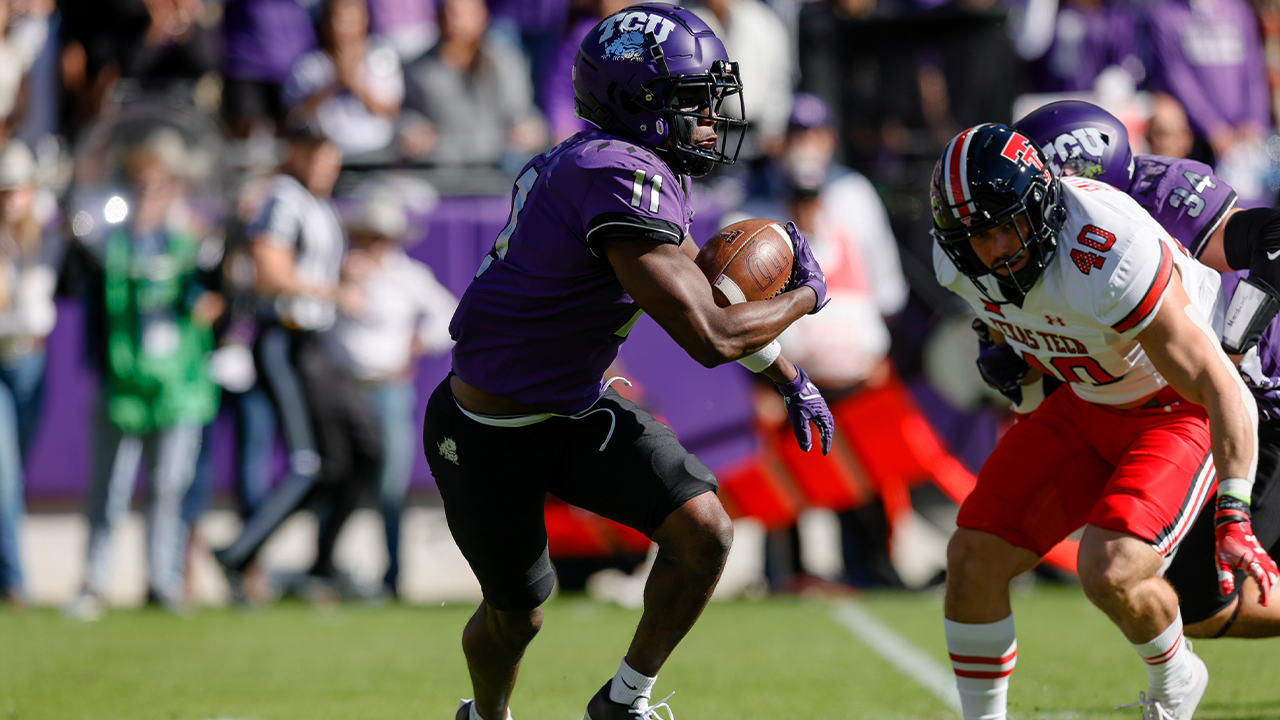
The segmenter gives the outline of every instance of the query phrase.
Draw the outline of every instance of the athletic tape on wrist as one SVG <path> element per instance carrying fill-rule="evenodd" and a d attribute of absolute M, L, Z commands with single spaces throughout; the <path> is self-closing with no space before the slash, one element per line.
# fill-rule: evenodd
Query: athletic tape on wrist
<path fill-rule="evenodd" d="M 781 345 L 776 339 L 760 350 L 750 355 L 738 359 L 737 362 L 754 373 L 760 373 L 772 365 L 781 354 Z"/>
<path fill-rule="evenodd" d="M 1251 501 L 1251 497 L 1253 482 L 1244 478 L 1226 478 L 1219 481 L 1217 494 L 1219 498 L 1230 497 L 1242 500 L 1247 506 Z"/>

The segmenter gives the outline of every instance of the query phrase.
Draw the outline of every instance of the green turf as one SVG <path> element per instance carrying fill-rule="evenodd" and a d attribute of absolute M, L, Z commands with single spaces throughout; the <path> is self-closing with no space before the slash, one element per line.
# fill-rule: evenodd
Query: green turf
<path fill-rule="evenodd" d="M 347 607 L 326 611 L 290 602 L 260 612 L 204 611 L 185 621 L 156 611 L 114 611 L 95 624 L 77 624 L 50 610 L 0 613 L 0 720 L 111 718 L 174 720 L 226 718 L 253 720 L 447 719 L 468 685 L 457 638 L 471 607 Z M 831 608 L 811 601 L 779 599 L 714 604 L 664 669 L 657 691 L 678 693 L 671 701 L 680 720 L 776 720 L 791 718 L 947 720 L 956 717 L 942 702 L 877 656 L 832 618 Z M 1065 720 L 1072 717 L 1138 720 L 1138 710 L 1112 711 L 1111 706 L 1136 699 L 1146 680 L 1141 665 L 1116 630 L 1072 588 L 1043 588 L 1015 598 L 1020 653 L 1010 703 L 1015 719 Z M 528 653 L 513 707 L 517 720 L 577 720 L 588 697 L 614 672 L 638 614 L 580 598 L 559 598 L 548 605 L 545 629 Z M 1197 720 L 1280 720 L 1280 641 L 1215 641 L 1196 645 L 1214 675 Z M 933 594 L 872 594 L 859 602 L 898 634 L 946 666 L 940 600 Z"/>

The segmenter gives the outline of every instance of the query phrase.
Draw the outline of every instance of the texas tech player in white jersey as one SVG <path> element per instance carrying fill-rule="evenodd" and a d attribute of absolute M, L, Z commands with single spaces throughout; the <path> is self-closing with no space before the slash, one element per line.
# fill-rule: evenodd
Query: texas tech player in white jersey
<path fill-rule="evenodd" d="M 1135 337 L 1153 318 L 1176 267 L 1188 297 L 1217 334 L 1221 329 L 1224 306 L 1219 275 L 1191 258 L 1130 196 L 1103 183 L 1072 176 L 1060 181 L 1067 220 L 1057 235 L 1057 250 L 1021 304 L 989 302 L 935 243 L 934 264 L 939 283 L 964 298 L 983 321 L 1000 331 L 1031 367 L 1069 384 L 1082 400 L 1107 405 L 1122 405 L 1148 396 L 1168 385 L 1151 364 Z"/>
<path fill-rule="evenodd" d="M 945 633 L 965 720 L 1006 720 L 1008 680 L 1018 653 L 1008 583 L 1081 526 L 1078 571 L 1087 598 L 1110 616 L 1147 667 L 1147 688 L 1140 697 L 1145 717 L 1190 720 L 1208 684 L 1208 669 L 1184 640 L 1177 593 L 1156 575 L 1176 550 L 1212 492 L 1216 472 L 1223 475 L 1215 532 L 1220 568 L 1247 567 L 1251 576 L 1270 587 L 1269 560 L 1251 539 L 1246 504 L 1235 497 L 1252 483 L 1256 410 L 1251 397 L 1222 351 L 1210 323 L 1221 314 L 1219 278 L 1180 250 L 1179 246 L 1130 196 L 1093 180 L 1052 177 L 1038 148 L 1026 137 L 1000 124 L 973 127 L 953 140 L 936 167 L 930 185 L 935 240 L 944 256 L 936 264 L 940 282 L 966 299 L 983 321 L 1002 330 L 1011 347 L 1031 365 L 1072 385 L 1073 392 L 1056 391 L 1006 431 L 980 470 L 973 490 L 962 503 L 948 548 Z"/>

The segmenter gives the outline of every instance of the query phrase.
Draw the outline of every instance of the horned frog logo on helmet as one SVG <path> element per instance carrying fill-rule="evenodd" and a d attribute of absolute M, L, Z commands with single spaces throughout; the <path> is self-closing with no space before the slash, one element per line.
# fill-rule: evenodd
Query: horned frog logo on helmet
<path fill-rule="evenodd" d="M 644 37 L 639 30 L 624 33 L 606 46 L 604 54 L 607 58 L 620 61 L 643 61 Z"/>
<path fill-rule="evenodd" d="M 1092 179 L 1096 178 L 1103 173 L 1103 167 L 1101 163 L 1097 161 L 1082 155 L 1074 155 L 1062 163 L 1062 174 L 1066 176 L 1074 176 Z"/>

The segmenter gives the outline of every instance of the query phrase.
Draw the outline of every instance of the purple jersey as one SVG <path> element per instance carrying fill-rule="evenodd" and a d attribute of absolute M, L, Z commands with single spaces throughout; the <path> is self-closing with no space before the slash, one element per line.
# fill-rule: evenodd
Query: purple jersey
<path fill-rule="evenodd" d="M 526 164 L 514 186 L 512 215 L 461 300 L 449 329 L 455 341 L 452 368 L 466 384 L 548 412 L 571 414 L 589 407 L 603 391 L 603 375 L 642 311 L 623 288 L 600 246 L 606 240 L 652 241 L 679 245 L 687 234 L 693 215 L 688 198 L 688 177 L 677 174 L 650 149 L 593 128 L 578 133 Z"/>
<path fill-rule="evenodd" d="M 1135 158 L 1135 178 L 1130 193 L 1174 238 L 1198 257 L 1212 234 L 1235 204 L 1235 192 L 1203 163 L 1182 159 L 1146 155 Z M 1261 420 L 1280 420 L 1280 318 L 1276 318 L 1263 333 L 1258 343 L 1256 356 L 1248 355 L 1241 362 L 1241 376 L 1253 392 Z M 1223 273 L 1222 286 L 1228 303 L 1240 279 L 1247 271 Z"/>
<path fill-rule="evenodd" d="M 1189 250 L 1194 257 L 1199 257 L 1213 232 L 1236 203 L 1236 194 L 1232 188 L 1214 175 L 1210 167 L 1197 161 L 1152 155 L 1142 155 L 1135 158 L 1134 180 L 1129 193 L 1172 237 Z"/>

